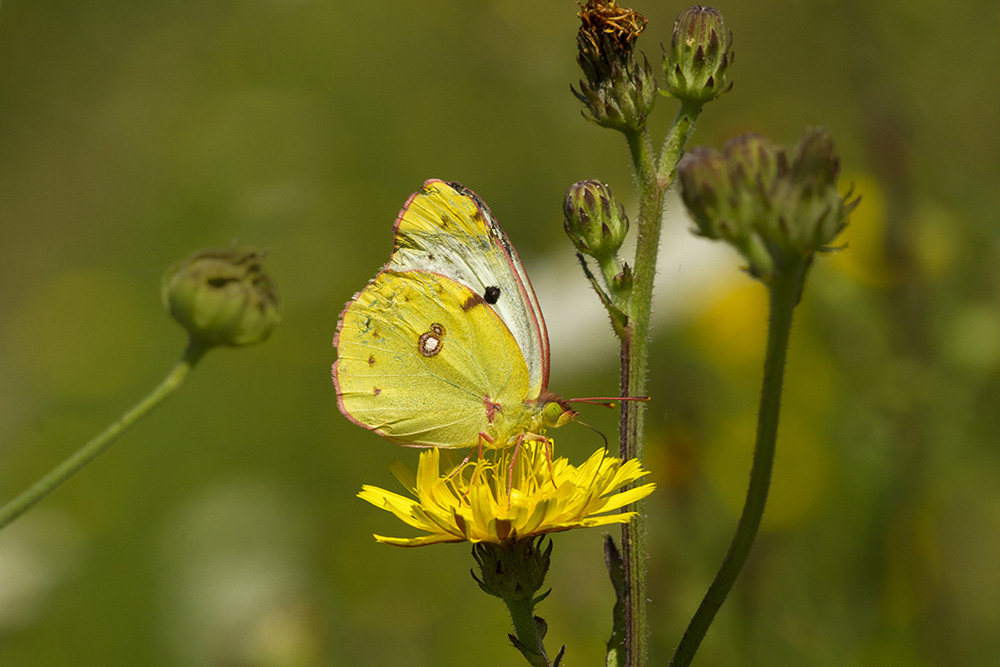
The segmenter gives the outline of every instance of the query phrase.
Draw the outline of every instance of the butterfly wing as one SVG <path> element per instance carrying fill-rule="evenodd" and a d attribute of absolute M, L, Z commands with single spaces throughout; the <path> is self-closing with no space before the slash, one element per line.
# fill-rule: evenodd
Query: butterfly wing
<path fill-rule="evenodd" d="M 505 324 L 481 297 L 462 284 L 441 275 L 420 271 L 401 272 L 385 270 L 352 300 L 343 312 L 334 343 L 339 353 L 332 372 L 341 411 L 351 420 L 401 445 L 452 448 L 478 445 L 481 432 L 490 437 L 481 444 L 503 446 L 527 418 L 524 400 L 529 388 L 529 373 L 519 347 Z"/>
<path fill-rule="evenodd" d="M 522 399 L 536 399 L 546 390 L 549 370 L 549 345 L 544 321 L 535 295 L 518 255 L 489 209 L 474 193 L 458 184 L 431 179 L 406 202 L 397 219 L 395 229 L 395 250 L 387 268 L 398 271 L 419 270 L 438 273 L 466 286 L 490 304 L 513 335 L 528 368 L 529 387 Z"/>

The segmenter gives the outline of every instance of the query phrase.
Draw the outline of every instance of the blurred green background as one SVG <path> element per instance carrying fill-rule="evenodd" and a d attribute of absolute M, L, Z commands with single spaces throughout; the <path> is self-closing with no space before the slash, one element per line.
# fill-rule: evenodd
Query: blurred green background
<path fill-rule="evenodd" d="M 0 665 L 105 666 L 519 665 L 504 608 L 474 585 L 467 544 L 404 550 L 376 544 L 370 534 L 411 535 L 391 517 L 354 497 L 364 482 L 394 488 L 386 463 L 416 456 L 344 421 L 330 384 L 331 342 L 340 310 L 389 257 L 393 219 L 408 195 L 430 176 L 461 181 L 486 199 L 522 255 L 548 317 L 554 355 L 550 388 L 566 396 L 616 394 L 616 351 L 597 299 L 589 294 L 561 227 L 561 194 L 573 181 L 600 177 L 635 211 L 627 154 L 621 138 L 584 121 L 568 86 L 581 77 L 575 63 L 576 6 L 570 2 L 343 2 L 302 0 L 219 2 L 4 0 L 0 19 L 0 497 L 11 499 L 159 382 L 183 349 L 184 335 L 159 306 L 159 278 L 168 265 L 198 248 L 239 242 L 266 248 L 285 301 L 284 320 L 270 342 L 252 349 L 212 351 L 179 394 L 83 472 L 0 535 Z M 693 142 L 719 147 L 731 136 L 753 130 L 790 144 L 807 125 L 829 125 L 842 155 L 843 179 L 865 198 L 848 231 L 849 250 L 818 262 L 797 317 L 771 503 L 752 559 L 699 654 L 698 665 L 994 665 L 1000 652 L 1000 273 L 997 207 L 1000 5 L 992 3 L 769 2 L 719 4 L 736 37 L 735 89 L 704 112 Z M 649 501 L 652 663 L 664 665 L 726 550 L 747 483 L 764 333 L 764 290 L 740 273 L 735 255 L 687 235 L 688 222 L 674 200 L 665 224 L 648 424 L 647 464 L 660 488 Z M 551 595 L 537 610 L 549 623 L 549 650 L 567 643 L 570 664 L 601 664 L 612 601 L 596 529 L 556 535 Z M 641 2 L 650 25 L 638 44 L 655 61 L 683 4 Z M 579 462 L 601 444 L 591 432 L 571 424 L 556 433 L 561 453 Z M 593 408 L 583 418 L 611 435 L 615 415 Z M 660 137 L 676 110 L 664 97 L 652 122 Z"/>

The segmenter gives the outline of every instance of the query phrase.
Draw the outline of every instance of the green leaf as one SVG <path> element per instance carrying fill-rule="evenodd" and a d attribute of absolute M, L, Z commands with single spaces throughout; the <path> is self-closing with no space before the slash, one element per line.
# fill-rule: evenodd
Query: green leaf
<path fill-rule="evenodd" d="M 624 566 L 622 558 L 611 536 L 605 535 L 604 549 L 606 566 L 616 595 L 616 602 L 613 609 L 613 624 L 611 636 L 607 644 L 606 667 L 618 667 L 625 654 L 625 598 L 626 588 Z"/>

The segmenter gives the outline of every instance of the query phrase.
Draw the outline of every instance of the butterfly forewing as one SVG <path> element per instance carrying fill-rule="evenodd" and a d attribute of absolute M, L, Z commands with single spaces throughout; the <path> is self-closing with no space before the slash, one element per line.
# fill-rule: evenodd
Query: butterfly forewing
<path fill-rule="evenodd" d="M 396 223 L 395 251 L 387 268 L 399 271 L 417 270 L 437 273 L 464 285 L 486 302 L 506 325 L 520 349 L 527 367 L 529 380 L 528 390 L 522 398 L 535 399 L 546 389 L 549 363 L 548 341 L 544 321 L 533 290 L 515 250 L 485 204 L 470 191 L 459 185 L 431 179 L 425 182 L 423 189 L 413 195 L 401 211 Z"/>

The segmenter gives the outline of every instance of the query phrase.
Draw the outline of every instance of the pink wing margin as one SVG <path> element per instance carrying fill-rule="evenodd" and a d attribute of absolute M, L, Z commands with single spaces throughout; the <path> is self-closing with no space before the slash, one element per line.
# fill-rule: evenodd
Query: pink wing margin
<path fill-rule="evenodd" d="M 332 341 L 333 348 L 338 349 L 338 358 L 333 363 L 331 367 L 331 375 L 334 386 L 337 399 L 338 407 L 343 416 L 353 423 L 369 430 L 374 430 L 372 427 L 359 421 L 348 412 L 343 403 L 343 396 L 338 376 L 338 365 L 341 360 L 339 354 L 339 344 L 345 313 L 357 299 L 361 292 L 357 292 L 345 306 L 338 317 L 337 329 Z"/>
<path fill-rule="evenodd" d="M 470 189 L 466 188 L 456 181 L 448 184 L 474 201 L 476 205 L 484 215 L 485 219 L 489 221 L 491 234 L 497 240 L 505 255 L 509 266 L 517 279 L 521 297 L 533 321 L 532 329 L 536 334 L 536 338 L 541 351 L 542 365 L 542 395 L 547 391 L 550 361 L 549 341 L 545 321 L 534 290 L 516 250 L 484 201 Z"/>

